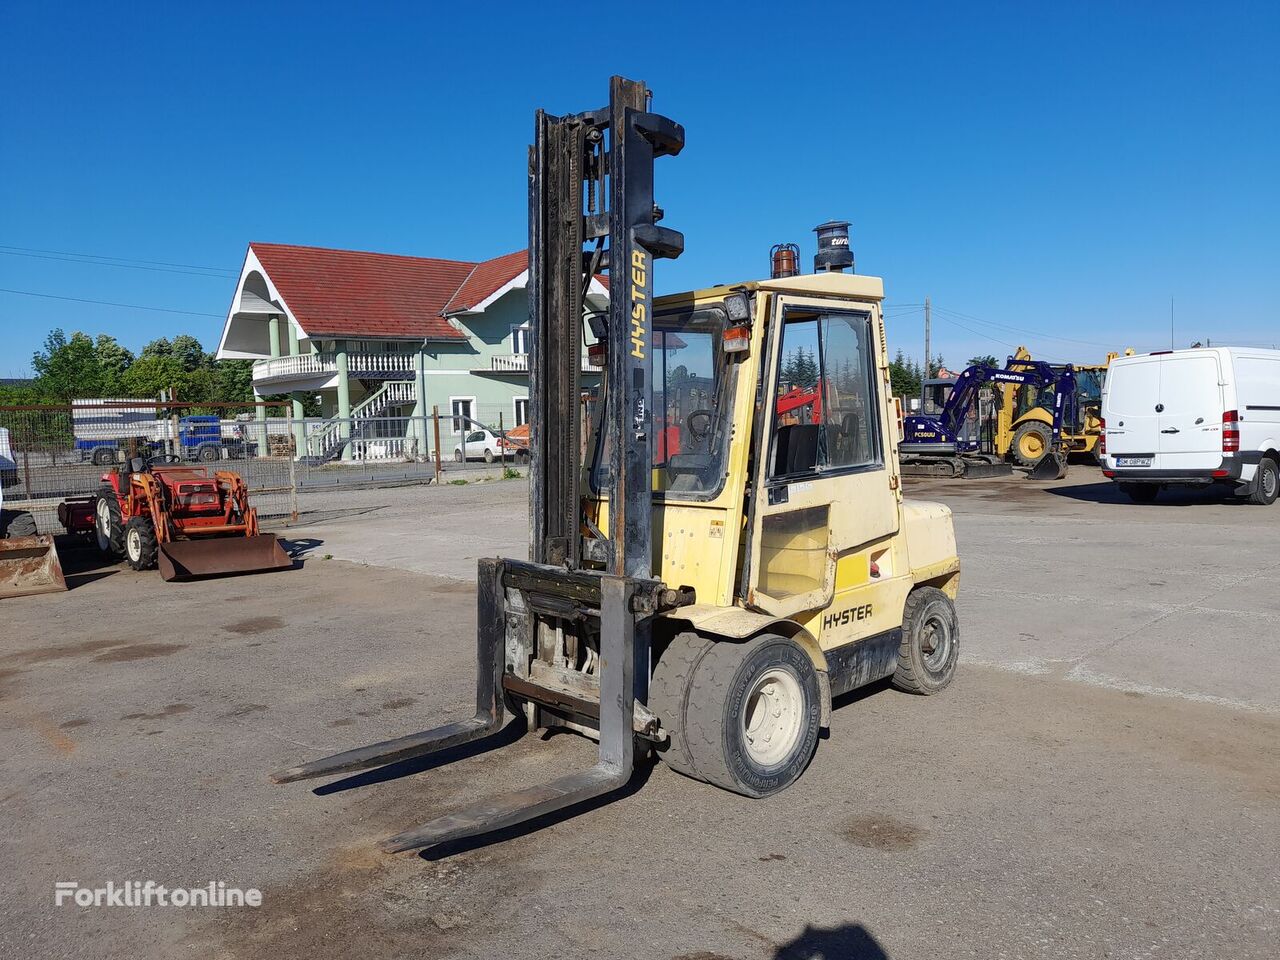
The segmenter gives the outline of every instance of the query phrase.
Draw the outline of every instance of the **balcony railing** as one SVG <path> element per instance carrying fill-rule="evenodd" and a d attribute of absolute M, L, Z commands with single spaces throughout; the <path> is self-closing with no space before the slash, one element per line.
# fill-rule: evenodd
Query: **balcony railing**
<path fill-rule="evenodd" d="M 259 383 L 310 378 L 335 374 L 337 370 L 336 354 L 329 352 L 307 354 L 255 361 L 253 371 L 254 382 Z M 368 352 L 348 352 L 348 373 L 353 377 L 403 379 L 414 372 L 414 355 L 404 353 Z"/>
<path fill-rule="evenodd" d="M 514 354 L 512 355 L 496 355 L 490 358 L 490 367 L 479 372 L 527 373 L 529 369 L 529 356 L 525 354 Z M 584 356 L 581 362 L 581 371 L 585 373 L 598 372 L 597 368 L 591 367 Z"/>

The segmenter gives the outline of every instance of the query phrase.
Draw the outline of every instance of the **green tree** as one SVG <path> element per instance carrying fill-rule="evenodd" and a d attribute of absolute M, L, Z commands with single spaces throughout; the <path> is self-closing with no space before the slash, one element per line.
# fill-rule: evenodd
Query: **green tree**
<path fill-rule="evenodd" d="M 94 341 L 94 348 L 102 375 L 101 384 L 105 395 L 117 395 L 122 389 L 122 378 L 135 359 L 133 353 L 118 343 L 114 337 L 106 334 L 99 334 Z"/>
<path fill-rule="evenodd" d="M 921 379 L 919 366 L 912 360 L 905 357 L 903 351 L 899 348 L 890 364 L 891 389 L 895 395 L 905 397 L 918 397 L 921 387 Z"/>
<path fill-rule="evenodd" d="M 77 331 L 68 338 L 61 328 L 55 328 L 47 337 L 41 350 L 33 354 L 32 365 L 36 373 L 36 391 L 42 398 L 50 400 L 67 400 L 77 397 L 101 395 L 104 376 L 93 341 L 87 334 Z"/>
<path fill-rule="evenodd" d="M 990 354 L 980 355 L 970 358 L 968 362 L 968 366 L 977 366 L 1000 367 L 1002 366 L 995 356 Z"/>

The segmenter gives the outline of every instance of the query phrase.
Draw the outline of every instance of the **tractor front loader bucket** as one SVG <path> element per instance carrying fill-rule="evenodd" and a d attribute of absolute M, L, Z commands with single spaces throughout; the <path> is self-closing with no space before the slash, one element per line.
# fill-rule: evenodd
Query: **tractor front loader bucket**
<path fill-rule="evenodd" d="M 54 592 L 67 591 L 67 587 L 56 549 L 53 536 L 39 535 L 0 540 L 0 598 L 16 597 Z"/>
<path fill-rule="evenodd" d="M 164 581 L 180 581 L 203 577 L 267 571 L 292 568 L 293 561 L 281 546 L 275 534 L 260 534 L 247 537 L 241 536 L 175 541 L 160 544 L 158 551 L 158 567 Z"/>
<path fill-rule="evenodd" d="M 592 767 L 542 784 L 484 800 L 383 840 L 379 847 L 387 853 L 407 851 L 492 832 L 613 792 L 628 783 L 634 768 L 635 639 L 637 618 L 633 602 L 637 581 L 629 578 L 600 576 L 595 600 L 601 621 L 600 656 L 603 667 L 600 678 L 599 761 Z M 508 675 L 508 628 L 521 632 L 531 628 L 530 608 L 556 595 L 556 574 L 565 570 L 519 561 L 488 559 L 480 561 L 478 592 L 478 663 L 476 716 L 431 730 L 338 754 L 272 774 L 270 779 L 280 783 L 309 778 L 344 774 L 430 755 L 498 732 L 504 721 L 504 680 Z M 532 575 L 543 595 L 536 599 L 527 592 L 524 609 L 508 609 L 507 596 L 516 581 L 526 588 Z M 559 599 L 589 600 L 580 580 L 564 583 Z"/>
<path fill-rule="evenodd" d="M 1057 452 L 1050 452 L 1043 457 L 1032 467 L 1027 476 L 1029 480 L 1044 481 L 1062 479 L 1067 476 L 1067 458 L 1065 454 Z"/>

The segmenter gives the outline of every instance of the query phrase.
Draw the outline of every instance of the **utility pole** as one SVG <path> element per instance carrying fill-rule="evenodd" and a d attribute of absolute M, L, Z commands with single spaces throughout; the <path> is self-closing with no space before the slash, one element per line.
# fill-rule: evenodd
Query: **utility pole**
<path fill-rule="evenodd" d="M 930 298 L 926 296 L 924 307 L 924 348 L 925 358 L 922 370 L 921 401 L 923 407 L 925 396 L 923 381 L 931 377 L 931 305 Z"/>

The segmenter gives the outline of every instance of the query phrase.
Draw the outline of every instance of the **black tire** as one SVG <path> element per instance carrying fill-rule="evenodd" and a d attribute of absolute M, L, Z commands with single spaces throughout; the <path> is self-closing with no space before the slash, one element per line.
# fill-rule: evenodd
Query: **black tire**
<path fill-rule="evenodd" d="M 153 523 L 148 517 L 139 516 L 130 518 L 125 528 L 125 560 L 132 569 L 140 571 L 152 568 L 156 565 L 158 544 Z"/>
<path fill-rule="evenodd" d="M 684 720 L 691 678 L 702 657 L 712 645 L 712 641 L 696 633 L 684 632 L 676 636 L 662 653 L 654 670 L 650 683 L 648 706 L 660 719 L 663 727 L 670 735 L 667 745 L 658 749 L 659 756 L 665 764 L 680 773 L 698 779 L 684 734 Z"/>
<path fill-rule="evenodd" d="M 99 489 L 98 498 L 94 506 L 95 538 L 98 548 L 103 555 L 112 558 L 118 558 L 124 554 L 124 525 L 119 500 L 114 489 L 108 484 L 104 484 Z"/>
<path fill-rule="evenodd" d="M 454 452 L 454 461 L 458 463 L 464 462 L 464 456 L 463 452 L 461 448 L 457 448 Z"/>
<path fill-rule="evenodd" d="M 924 695 L 937 694 L 947 687 L 954 677 L 959 657 L 960 639 L 958 619 L 951 599 L 942 591 L 932 587 L 920 587 L 910 592 L 905 605 L 903 619 L 903 637 L 900 647 L 898 665 L 892 679 L 893 685 L 904 691 Z"/>
<path fill-rule="evenodd" d="M 690 679 L 682 723 L 678 725 L 696 777 L 730 791 L 755 798 L 774 795 L 793 783 L 803 772 L 814 754 L 819 734 L 821 712 L 820 689 L 815 667 L 806 652 L 796 643 L 779 635 L 765 634 L 744 642 L 713 642 L 700 659 Z M 771 674 L 777 686 L 794 690 L 794 732 L 784 733 L 779 758 L 763 764 L 750 753 L 752 740 L 747 727 L 755 710 L 761 710 Z"/>
<path fill-rule="evenodd" d="M 1269 505 L 1275 502 L 1280 494 L 1280 470 L 1275 461 L 1268 457 L 1264 457 L 1259 463 L 1255 479 L 1254 488 L 1249 497 L 1249 502 L 1256 505 Z"/>
<path fill-rule="evenodd" d="M 220 459 L 221 450 L 217 445 L 207 444 L 198 448 L 197 457 L 200 461 L 207 462 L 211 462 Z"/>
<path fill-rule="evenodd" d="M 91 457 L 92 463 L 96 466 L 103 466 L 111 464 L 115 462 L 117 457 L 117 453 L 116 449 L 100 447 L 93 450 Z"/>
<path fill-rule="evenodd" d="M 0 539 L 13 539 L 21 537 L 38 536 L 38 531 L 34 516 L 26 510 L 0 510 Z"/>
<path fill-rule="evenodd" d="M 493 451 L 486 448 L 483 453 L 483 458 L 485 463 L 490 464 L 494 462 L 495 458 Z"/>
<path fill-rule="evenodd" d="M 1135 503 L 1150 504 L 1156 500 L 1160 491 L 1160 485 L 1152 483 L 1120 483 L 1120 489 Z"/>
<path fill-rule="evenodd" d="M 1048 426 L 1038 421 L 1031 421 L 1021 425 L 1015 432 L 1010 447 L 1010 454 L 1019 465 L 1027 467 L 1034 467 L 1052 448 L 1052 432 Z M 1037 435 L 1040 441 L 1039 453 L 1024 453 L 1022 449 L 1023 440 L 1032 434 Z"/>

